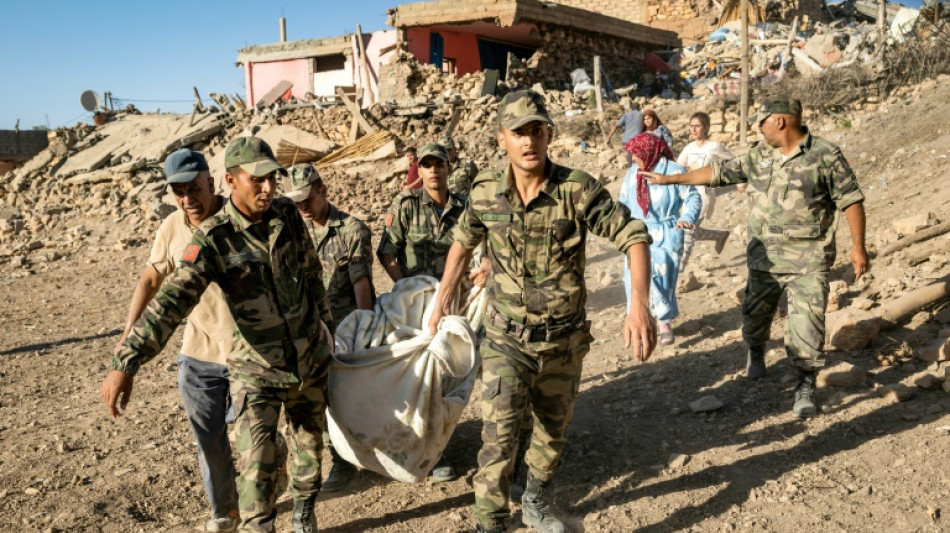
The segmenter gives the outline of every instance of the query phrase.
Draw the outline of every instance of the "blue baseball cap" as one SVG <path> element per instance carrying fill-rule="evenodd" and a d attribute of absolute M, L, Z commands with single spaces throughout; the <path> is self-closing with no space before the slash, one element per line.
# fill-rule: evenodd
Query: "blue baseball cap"
<path fill-rule="evenodd" d="M 201 153 L 193 151 L 187 148 L 183 148 L 174 152 L 167 157 L 164 164 L 164 171 L 166 178 L 166 184 L 183 183 L 191 182 L 202 171 L 208 171 L 209 167 L 205 158 Z"/>

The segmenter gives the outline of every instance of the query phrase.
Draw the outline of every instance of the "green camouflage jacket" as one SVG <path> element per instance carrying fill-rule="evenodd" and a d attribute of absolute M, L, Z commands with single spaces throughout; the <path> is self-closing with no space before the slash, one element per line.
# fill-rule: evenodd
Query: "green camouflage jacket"
<path fill-rule="evenodd" d="M 462 197 L 467 197 L 471 189 L 472 181 L 478 173 L 478 169 L 474 162 L 475 161 L 459 159 L 448 178 L 448 187 L 450 191 Z"/>
<path fill-rule="evenodd" d="M 220 211 L 202 224 L 185 250 L 177 268 L 164 284 L 135 325 L 120 351 L 112 360 L 111 369 L 135 374 L 142 365 L 160 352 L 178 325 L 183 321 L 210 283 L 216 282 L 221 288 L 235 321 L 234 348 L 227 361 L 232 378 L 260 386 L 285 388 L 302 383 L 317 372 L 322 361 L 316 360 L 319 353 L 328 353 L 319 346 L 328 342 L 320 326 L 321 318 L 332 333 L 334 326 L 321 277 L 321 265 L 315 250 L 309 241 L 305 223 L 293 202 L 279 197 L 264 214 L 261 221 L 252 224 L 230 202 Z"/>
<path fill-rule="evenodd" d="M 428 275 L 441 279 L 445 266 L 446 257 L 453 241 L 451 232 L 464 210 L 465 201 L 457 195 L 449 192 L 449 198 L 441 217 L 425 189 L 401 192 L 394 201 L 385 221 L 386 225 L 376 252 L 381 261 L 384 254 L 395 255 L 404 277 L 419 275 Z"/>
<path fill-rule="evenodd" d="M 622 253 L 635 243 L 649 243 L 650 239 L 643 221 L 632 218 L 626 206 L 614 200 L 598 181 L 585 172 L 564 167 L 548 161 L 546 181 L 538 195 L 524 207 L 511 180 L 510 168 L 502 171 L 486 170 L 479 173 L 474 182 L 467 210 L 460 219 L 454 233 L 455 241 L 470 250 L 487 238 L 491 273 L 487 286 L 489 304 L 513 321 L 527 325 L 576 323 L 584 319 L 587 294 L 584 278 L 588 232 L 609 239 Z"/>
<path fill-rule="evenodd" d="M 783 161 L 781 151 L 763 143 L 755 144 L 746 155 L 713 164 L 712 187 L 748 182 L 753 202 L 748 224 L 750 240 L 747 249 L 747 260 L 749 269 L 780 273 L 803 273 L 829 271 L 835 260 L 835 233 L 840 211 L 865 199 L 854 174 L 838 146 L 806 132 L 806 137 L 796 151 Z"/>
<path fill-rule="evenodd" d="M 307 224 L 322 265 L 323 279 L 334 321 L 338 324 L 347 315 L 358 308 L 353 283 L 362 277 L 366 277 L 370 285 L 371 294 L 374 294 L 372 279 L 372 259 L 371 232 L 364 222 L 338 209 L 331 204 L 326 225 Z"/>

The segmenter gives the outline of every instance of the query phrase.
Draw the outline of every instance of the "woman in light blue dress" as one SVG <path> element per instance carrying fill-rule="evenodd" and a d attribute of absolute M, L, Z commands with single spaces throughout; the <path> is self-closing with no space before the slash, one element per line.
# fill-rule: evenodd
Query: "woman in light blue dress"
<path fill-rule="evenodd" d="M 671 322 L 679 313 L 675 294 L 680 262 L 684 247 L 684 228 L 692 228 L 697 221 L 701 208 L 701 198 L 695 187 L 687 185 L 650 185 L 645 177 L 639 175 L 639 170 L 650 171 L 666 175 L 683 173 L 687 170 L 674 162 L 670 148 L 660 137 L 644 132 L 630 140 L 625 146 L 632 155 L 634 161 L 627 173 L 621 187 L 619 201 L 629 208 L 633 216 L 644 221 L 653 241 L 650 247 L 652 276 L 650 296 L 651 300 L 651 311 L 658 321 L 659 338 L 660 344 L 669 345 L 674 340 Z M 630 271 L 625 263 L 624 278 L 629 311 Z"/>

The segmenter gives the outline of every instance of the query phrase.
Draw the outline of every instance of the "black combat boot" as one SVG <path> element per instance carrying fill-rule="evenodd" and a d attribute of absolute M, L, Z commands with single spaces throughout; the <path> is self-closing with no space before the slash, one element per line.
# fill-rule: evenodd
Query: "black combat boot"
<path fill-rule="evenodd" d="M 764 357 L 765 359 L 765 351 L 763 346 L 750 346 L 748 351 L 747 360 L 746 371 L 748 379 L 753 380 L 757 380 L 766 376 L 767 372 Z"/>
<path fill-rule="evenodd" d="M 496 524 L 489 528 L 484 526 L 480 523 L 476 523 L 475 533 L 506 533 L 506 524 Z"/>
<path fill-rule="evenodd" d="M 294 499 L 292 518 L 292 527 L 294 533 L 315 533 L 318 531 L 316 517 L 314 511 L 315 502 L 317 495 L 315 494 L 304 499 Z"/>
<path fill-rule="evenodd" d="M 525 489 L 522 499 L 522 520 L 524 524 L 533 527 L 540 533 L 564 533 L 568 531 L 566 524 L 554 515 L 555 507 L 553 502 L 554 496 L 554 488 L 553 481 L 541 482 L 529 470 Z"/>
<path fill-rule="evenodd" d="M 795 417 L 804 418 L 814 417 L 817 413 L 817 407 L 814 400 L 814 396 L 816 385 L 816 380 L 817 372 L 813 370 L 803 370 L 799 369 L 799 381 L 794 393 L 794 402 L 792 410 Z"/>
<path fill-rule="evenodd" d="M 343 459 L 331 445 L 330 449 L 332 462 L 332 467 L 326 479 L 321 483 L 321 492 L 334 492 L 339 491 L 346 487 L 357 472 L 357 468 Z"/>

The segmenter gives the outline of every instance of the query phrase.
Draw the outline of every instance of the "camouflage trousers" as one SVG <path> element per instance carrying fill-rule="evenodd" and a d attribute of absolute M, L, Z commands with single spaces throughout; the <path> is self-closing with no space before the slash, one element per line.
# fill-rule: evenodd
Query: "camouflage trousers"
<path fill-rule="evenodd" d="M 321 456 L 323 448 L 323 433 L 326 429 L 327 375 L 328 365 L 324 365 L 317 378 L 300 388 L 282 388 L 260 387 L 237 380 L 232 381 L 231 392 L 236 413 L 235 429 L 238 460 L 241 472 L 237 483 L 241 524 L 239 531 L 273 532 L 277 513 L 275 506 L 278 472 L 281 467 L 277 458 L 277 431 L 280 412 L 283 405 L 288 423 L 285 432 L 292 461 L 289 470 L 289 491 L 294 499 L 301 499 L 318 493 L 321 482 Z"/>
<path fill-rule="evenodd" d="M 474 516 L 483 526 L 490 528 L 505 521 L 510 516 L 509 501 L 512 474 L 518 454 L 519 436 L 533 419 L 529 448 L 525 454 L 525 462 L 533 475 L 541 481 L 550 480 L 557 471 L 566 441 L 566 432 L 572 417 L 584 359 L 592 339 L 587 329 L 580 329 L 552 342 L 524 342 L 489 325 L 487 335 L 480 347 L 482 362 L 482 444 L 478 457 L 479 468 L 473 480 L 475 495 Z"/>
<path fill-rule="evenodd" d="M 748 346 L 764 346 L 769 339 L 771 324 L 783 292 L 787 292 L 788 314 L 784 341 L 787 355 L 796 367 L 807 370 L 822 368 L 824 364 L 825 312 L 829 291 L 828 272 L 802 274 L 778 274 L 757 270 L 749 270 L 745 299 L 742 305 L 743 337 Z"/>

